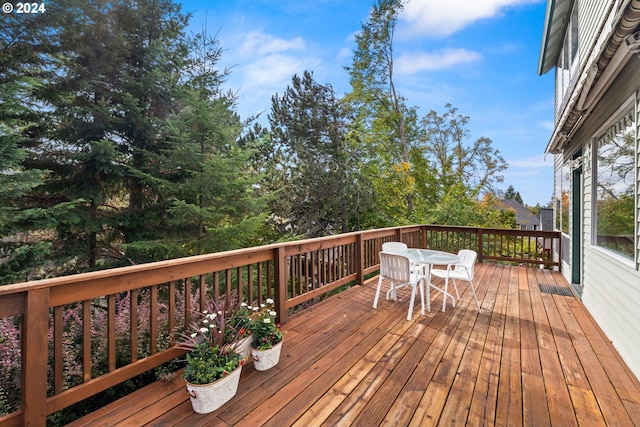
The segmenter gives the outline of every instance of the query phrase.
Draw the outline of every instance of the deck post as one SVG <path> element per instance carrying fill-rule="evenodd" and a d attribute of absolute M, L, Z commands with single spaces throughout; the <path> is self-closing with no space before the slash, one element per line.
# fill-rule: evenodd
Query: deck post
<path fill-rule="evenodd" d="M 364 256 L 365 250 L 364 245 L 364 241 L 362 233 L 358 233 L 356 237 L 356 282 L 359 286 L 364 284 Z"/>
<path fill-rule="evenodd" d="M 397 236 L 396 239 L 398 242 L 402 242 L 403 240 L 402 241 L 403 232 L 403 228 L 401 227 L 399 228 L 398 228 L 396 232 Z"/>
<path fill-rule="evenodd" d="M 477 252 L 478 256 L 477 257 L 477 262 L 479 263 L 483 263 L 483 232 L 484 228 L 478 228 L 477 235 L 477 241 L 478 245 Z"/>
<path fill-rule="evenodd" d="M 22 402 L 23 426 L 40 426 L 46 424 L 47 407 L 46 402 L 47 395 L 48 345 L 49 313 L 49 288 L 42 288 L 28 291 L 24 309 L 22 337 Z"/>
<path fill-rule="evenodd" d="M 287 274 L 285 254 L 285 247 L 281 245 L 274 249 L 275 251 L 274 257 L 275 269 L 275 284 L 274 295 L 275 307 L 280 323 L 285 323 L 287 316 L 287 308 L 286 304 L 287 298 Z"/>

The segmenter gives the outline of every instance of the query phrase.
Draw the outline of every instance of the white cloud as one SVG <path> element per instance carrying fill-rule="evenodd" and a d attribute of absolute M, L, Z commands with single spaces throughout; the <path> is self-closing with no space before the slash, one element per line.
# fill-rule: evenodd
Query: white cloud
<path fill-rule="evenodd" d="M 300 75 L 306 70 L 316 71 L 322 67 L 322 60 L 313 52 L 309 52 L 305 39 L 299 36 L 288 39 L 283 38 L 258 30 L 243 34 L 235 40 L 235 44 L 241 47 L 236 50 L 229 50 L 229 54 L 226 60 L 234 65 L 227 85 L 237 92 L 239 99 L 239 112 L 242 117 L 254 115 L 262 110 L 267 111 L 270 107 L 270 98 L 277 93 L 282 94 L 287 86 L 291 84 L 291 79 L 294 74 Z"/>
<path fill-rule="evenodd" d="M 277 92 L 283 92 L 286 86 L 291 83 L 291 77 L 295 74 L 301 74 L 306 69 L 313 70 L 313 67 L 317 65 L 317 61 L 312 58 L 296 57 L 289 55 L 281 55 L 280 54 L 266 56 L 246 65 L 242 69 L 243 76 L 245 83 L 243 88 L 252 87 L 278 87 Z"/>
<path fill-rule="evenodd" d="M 407 54 L 400 56 L 395 62 L 396 70 L 399 74 L 412 74 L 423 71 L 429 71 L 446 69 L 456 65 L 475 62 L 482 58 L 480 54 L 466 49 L 446 49 L 441 51 L 432 53 L 412 54 Z"/>
<path fill-rule="evenodd" d="M 531 3 L 538 3 L 542 0 L 459 0 L 455 1 L 447 0 L 412 0 L 407 3 L 402 18 L 409 23 L 409 28 L 402 32 L 405 37 L 413 37 L 425 35 L 436 37 L 448 36 L 478 20 L 491 18 L 499 14 L 508 7 Z"/>
<path fill-rule="evenodd" d="M 241 53 L 247 55 L 255 54 L 260 55 L 266 55 L 284 52 L 292 50 L 299 51 L 304 51 L 306 48 L 305 42 L 302 37 L 298 37 L 288 40 L 280 38 L 259 31 L 255 31 L 246 35 L 241 47 Z"/>

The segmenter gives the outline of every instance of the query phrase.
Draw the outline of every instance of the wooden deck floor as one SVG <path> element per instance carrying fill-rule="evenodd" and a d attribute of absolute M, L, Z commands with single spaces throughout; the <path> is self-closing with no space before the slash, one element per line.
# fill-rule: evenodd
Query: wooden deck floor
<path fill-rule="evenodd" d="M 417 308 L 411 322 L 406 320 L 409 290 L 402 289 L 397 302 L 382 300 L 377 310 L 371 309 L 376 284 L 352 288 L 291 318 L 283 327 L 287 331 L 279 366 L 266 372 L 256 372 L 251 365 L 244 366 L 237 396 L 211 415 L 193 414 L 183 381 L 178 378 L 168 383 L 157 382 L 78 421 L 73 425 L 240 426 L 390 425 L 547 426 L 627 426 L 640 425 L 640 386 L 577 298 L 540 292 L 539 283 L 569 287 L 559 274 L 533 269 L 483 264 L 476 267 L 476 286 L 483 311 L 479 315 L 466 284 L 461 285 L 462 297 L 455 308 L 448 307 L 445 314 L 438 310 L 439 293 L 433 292 L 434 310 L 421 317 Z"/>

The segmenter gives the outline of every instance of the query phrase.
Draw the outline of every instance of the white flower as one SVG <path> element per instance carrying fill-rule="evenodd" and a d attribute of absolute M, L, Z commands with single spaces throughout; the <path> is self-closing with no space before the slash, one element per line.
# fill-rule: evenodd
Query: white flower
<path fill-rule="evenodd" d="M 269 318 L 265 318 L 264 320 L 263 318 L 263 323 L 271 323 L 271 319 Z"/>
<path fill-rule="evenodd" d="M 202 314 L 206 315 L 208 312 L 207 310 L 203 310 Z"/>
<path fill-rule="evenodd" d="M 224 313 L 222 311 L 218 311 L 218 314 L 221 315 Z"/>
<path fill-rule="evenodd" d="M 264 304 L 260 304 L 261 309 L 262 308 L 265 308 L 267 306 Z"/>
<path fill-rule="evenodd" d="M 208 324 L 209 322 L 209 321 L 206 317 L 203 321 L 204 324 Z"/>
<path fill-rule="evenodd" d="M 267 304 L 272 304 L 270 305 L 274 304 L 274 300 L 270 298 L 267 298 L 266 301 Z"/>
<path fill-rule="evenodd" d="M 256 312 L 260 309 L 257 307 L 253 307 L 253 311 Z"/>
<path fill-rule="evenodd" d="M 241 307 L 247 307 L 247 303 L 243 302 L 241 303 Z"/>
<path fill-rule="evenodd" d="M 209 332 L 207 331 L 209 330 L 205 327 L 201 327 L 203 328 L 200 328 L 200 332 L 203 333 Z"/>
<path fill-rule="evenodd" d="M 253 307 L 248 305 L 247 306 L 248 311 L 249 310 L 253 310 Z"/>
<path fill-rule="evenodd" d="M 197 337 L 197 333 L 193 332 L 195 333 L 193 333 L 189 336 L 191 336 L 191 338 L 196 338 Z"/>
<path fill-rule="evenodd" d="M 210 314 L 207 316 L 211 321 L 212 319 L 212 321 L 216 319 L 217 315 L 214 313 Z"/>
<path fill-rule="evenodd" d="M 269 315 L 273 317 L 275 317 L 277 314 L 277 312 L 272 310 L 272 311 L 269 312 Z"/>

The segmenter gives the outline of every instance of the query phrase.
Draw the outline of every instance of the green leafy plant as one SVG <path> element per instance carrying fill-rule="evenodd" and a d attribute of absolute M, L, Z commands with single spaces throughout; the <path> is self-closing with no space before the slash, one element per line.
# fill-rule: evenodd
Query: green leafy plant
<path fill-rule="evenodd" d="M 225 329 L 224 344 L 230 344 L 251 334 L 251 311 L 253 309 L 244 302 L 238 305 L 233 305 L 225 311 Z"/>
<path fill-rule="evenodd" d="M 186 356 L 186 365 L 183 378 L 193 384 L 208 384 L 228 375 L 244 363 L 242 356 L 235 352 L 235 347 L 226 344 L 237 340 L 237 334 L 226 335 L 227 325 L 225 311 L 217 302 L 213 301 L 210 309 L 197 313 L 198 319 L 190 327 L 191 333 L 181 333 L 182 340 L 176 345 L 180 348 L 189 351 Z"/>
<path fill-rule="evenodd" d="M 258 307 L 253 308 L 254 312 L 251 318 L 251 330 L 253 334 L 252 347 L 261 350 L 269 349 L 283 340 L 283 334 L 279 324 L 276 323 L 277 312 L 273 310 L 275 302 L 271 299 L 267 299 L 266 304 L 262 304 Z"/>

